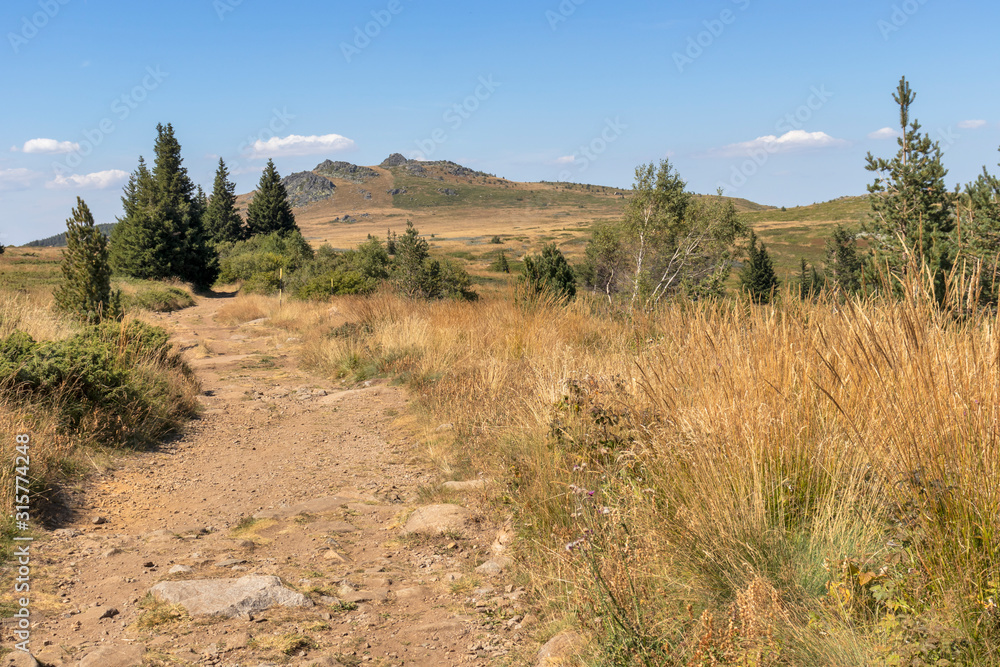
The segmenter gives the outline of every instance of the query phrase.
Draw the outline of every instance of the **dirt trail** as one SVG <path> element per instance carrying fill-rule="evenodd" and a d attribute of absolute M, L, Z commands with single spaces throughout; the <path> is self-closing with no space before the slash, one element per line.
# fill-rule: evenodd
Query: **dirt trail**
<path fill-rule="evenodd" d="M 453 496 L 472 511 L 472 520 L 460 531 L 437 536 L 401 536 L 401 522 L 421 503 L 420 489 L 435 487 L 438 475 L 418 459 L 418 442 L 396 423 L 408 400 L 403 389 L 378 383 L 347 389 L 333 381 L 310 376 L 297 367 L 295 339 L 261 321 L 233 327 L 220 325 L 213 315 L 233 297 L 200 298 L 197 307 L 159 317 L 200 377 L 204 412 L 182 434 L 156 451 L 122 458 L 115 467 L 71 493 L 77 516 L 67 525 L 37 544 L 33 581 L 43 596 L 37 603 L 32 650 L 45 665 L 114 665 L 114 651 L 94 654 L 101 647 L 121 649 L 122 665 L 139 664 L 126 647 L 145 649 L 142 665 L 210 665 L 250 667 L 261 665 L 514 665 L 534 619 L 523 609 L 523 593 L 498 576 L 474 570 L 495 555 L 498 520 L 484 515 L 475 491 Z M 159 581 L 231 579 L 254 574 L 278 576 L 285 585 L 306 594 L 316 606 L 292 609 L 280 607 L 235 619 L 173 618 L 166 612 L 146 626 L 162 608 L 149 612 L 148 590 Z M 261 512 L 273 518 L 251 520 Z"/>

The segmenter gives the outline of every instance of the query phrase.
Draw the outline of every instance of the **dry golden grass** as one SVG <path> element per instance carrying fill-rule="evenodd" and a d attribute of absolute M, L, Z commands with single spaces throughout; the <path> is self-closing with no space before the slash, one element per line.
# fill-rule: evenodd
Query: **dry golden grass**
<path fill-rule="evenodd" d="M 0 338 L 5 338 L 16 330 L 24 331 L 37 340 L 60 340 L 68 337 L 79 330 L 79 325 L 61 317 L 53 311 L 51 306 L 52 300 L 50 294 L 38 293 L 26 293 L 0 292 Z"/>

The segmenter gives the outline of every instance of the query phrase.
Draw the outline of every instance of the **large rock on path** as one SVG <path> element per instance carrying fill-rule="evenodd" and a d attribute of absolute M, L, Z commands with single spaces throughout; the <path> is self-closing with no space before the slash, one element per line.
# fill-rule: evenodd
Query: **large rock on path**
<path fill-rule="evenodd" d="M 89 653 L 78 663 L 79 667 L 138 667 L 142 666 L 145 649 L 142 645 L 123 645 L 121 646 L 103 646 Z"/>
<path fill-rule="evenodd" d="M 265 611 L 274 606 L 297 607 L 309 607 L 314 605 L 307 597 L 283 586 L 277 576 L 247 576 L 239 579 L 207 580 L 193 580 L 174 582 L 162 582 L 154 586 L 150 591 L 156 598 L 164 602 L 183 606 L 191 616 L 243 617 Z"/>
<path fill-rule="evenodd" d="M 403 535 L 414 534 L 429 534 L 434 535 L 449 532 L 461 533 L 473 517 L 471 511 L 463 507 L 451 504 L 441 504 L 422 507 L 415 510 L 408 520 L 403 530 Z"/>
<path fill-rule="evenodd" d="M 254 515 L 254 519 L 274 519 L 281 520 L 305 514 L 312 514 L 317 515 L 329 513 L 345 507 L 349 504 L 358 500 L 340 497 L 324 497 L 314 499 L 286 507 L 264 510 Z"/>

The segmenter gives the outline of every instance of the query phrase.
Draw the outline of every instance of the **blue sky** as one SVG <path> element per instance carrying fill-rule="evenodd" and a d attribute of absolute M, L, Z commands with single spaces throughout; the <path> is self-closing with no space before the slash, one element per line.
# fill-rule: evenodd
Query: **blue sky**
<path fill-rule="evenodd" d="M 269 156 L 283 175 L 312 168 L 326 158 L 376 165 L 392 152 L 453 161 L 515 180 L 567 180 L 628 187 L 637 164 L 669 157 L 696 193 L 717 190 L 776 206 L 807 204 L 865 191 L 864 154 L 890 155 L 897 149 L 889 131 L 899 120 L 891 95 L 904 73 L 918 95 L 913 113 L 946 150 L 949 186 L 972 180 L 985 164 L 996 173 L 1000 142 L 1000 87 L 996 82 L 995 27 L 1000 24 L 1000 4 L 983 0 L 847 0 L 835 3 L 747 0 L 692 2 L 547 0 L 480 4 L 410 0 L 315 1 L 195 0 L 149 3 L 86 0 L 7 0 L 0 10 L 0 243 L 17 244 L 61 231 L 78 194 L 87 200 L 99 222 L 112 222 L 120 212 L 121 187 L 141 155 L 151 158 L 156 123 L 173 123 L 191 176 L 209 190 L 219 155 L 232 166 L 240 193 L 253 189 Z"/>

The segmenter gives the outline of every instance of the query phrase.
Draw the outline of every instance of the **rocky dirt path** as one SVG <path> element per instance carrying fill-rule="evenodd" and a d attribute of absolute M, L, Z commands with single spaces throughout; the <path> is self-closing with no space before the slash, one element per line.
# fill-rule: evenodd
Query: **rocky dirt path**
<path fill-rule="evenodd" d="M 499 517 L 485 516 L 475 482 L 436 498 L 455 503 L 429 507 L 427 489 L 439 489 L 437 474 L 419 459 L 419 444 L 398 422 L 408 403 L 404 389 L 377 383 L 349 390 L 333 381 L 310 376 L 297 367 L 295 339 L 261 321 L 224 327 L 213 316 L 233 297 L 200 298 L 197 307 L 160 317 L 202 381 L 203 415 L 157 452 L 129 455 L 70 495 L 77 514 L 67 525 L 36 543 L 34 585 L 43 595 L 36 603 L 32 649 L 42 665 L 108 667 L 144 665 L 250 667 L 265 665 L 520 665 L 534 619 L 525 609 L 522 591 L 505 580 L 503 546 L 506 536 Z M 222 591 L 235 580 L 242 580 L 238 591 Z M 202 616 L 209 608 L 224 615 Z"/>

